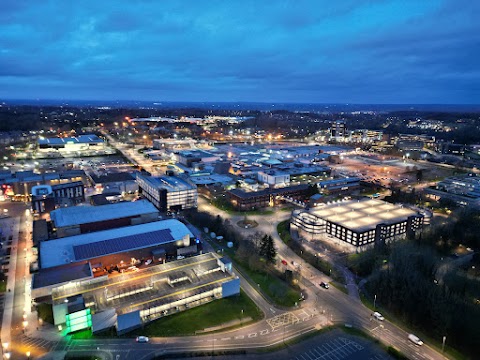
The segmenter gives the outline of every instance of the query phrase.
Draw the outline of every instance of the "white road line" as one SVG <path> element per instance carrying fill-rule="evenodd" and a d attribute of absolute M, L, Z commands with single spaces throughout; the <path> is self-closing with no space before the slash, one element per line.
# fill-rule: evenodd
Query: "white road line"
<path fill-rule="evenodd" d="M 252 333 L 248 335 L 248 338 L 252 338 L 257 336 L 257 333 Z"/>

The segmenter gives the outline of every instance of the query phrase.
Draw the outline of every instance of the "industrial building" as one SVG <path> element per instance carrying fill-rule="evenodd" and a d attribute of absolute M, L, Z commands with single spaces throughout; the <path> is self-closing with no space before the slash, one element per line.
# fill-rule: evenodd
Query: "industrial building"
<path fill-rule="evenodd" d="M 61 208 L 51 211 L 50 216 L 52 227 L 55 229 L 57 238 L 76 235 L 103 230 L 157 221 L 159 214 L 157 209 L 147 200 L 141 200 L 133 202 L 123 202 L 112 204 L 97 206 L 80 206 L 65 208 Z"/>
<path fill-rule="evenodd" d="M 215 162 L 220 160 L 220 157 L 211 153 L 201 150 L 181 150 L 183 151 L 178 151 L 174 153 L 177 162 L 191 168 L 193 164 L 202 162 L 203 163 Z"/>
<path fill-rule="evenodd" d="M 474 174 L 469 174 L 467 175 L 450 177 L 441 181 L 434 187 L 426 188 L 425 192 L 427 195 L 435 200 L 446 199 L 453 201 L 462 206 L 471 206 L 480 207 L 480 178 Z"/>
<path fill-rule="evenodd" d="M 285 186 L 289 184 L 290 182 L 290 174 L 289 174 L 285 172 L 273 170 L 269 170 L 267 171 L 259 171 L 257 174 L 258 181 L 261 183 L 266 184 L 273 187 L 276 186 Z"/>
<path fill-rule="evenodd" d="M 59 149 L 61 148 L 66 150 L 73 151 L 82 150 L 94 146 L 104 146 L 104 140 L 100 139 L 97 135 L 91 134 L 86 134 L 75 137 L 61 138 L 57 137 L 53 138 L 43 138 L 41 136 L 38 140 L 38 144 L 39 148 L 43 149 L 50 148 Z"/>
<path fill-rule="evenodd" d="M 3 195 L 12 198 L 17 197 L 27 201 L 32 193 L 32 187 L 40 185 L 48 185 L 53 186 L 61 184 L 80 181 L 85 185 L 87 181 L 85 172 L 81 170 L 68 170 L 66 171 L 51 173 L 38 174 L 31 171 L 21 171 L 14 173 L 7 172 L 0 174 L 0 182 L 2 189 Z"/>
<path fill-rule="evenodd" d="M 231 262 L 210 253 L 192 257 L 142 268 L 135 272 L 126 272 L 121 275 L 93 277 L 94 273 L 88 263 L 75 265 L 67 265 L 69 272 L 55 272 L 48 268 L 41 280 L 34 276 L 34 285 L 45 285 L 54 280 L 59 280 L 59 276 L 63 276 L 63 283 L 49 286 L 47 291 L 42 293 L 34 288 L 31 295 L 39 301 L 47 301 L 53 304 L 54 325 L 60 326 L 65 334 L 89 328 L 95 333 L 114 327 L 119 335 L 126 333 L 150 321 L 219 299 L 238 294 L 240 290 L 240 280 L 232 271 Z M 74 280 L 74 273 L 79 276 Z M 41 299 L 38 295 L 44 295 Z"/>
<path fill-rule="evenodd" d="M 270 188 L 258 191 L 252 191 L 248 192 L 240 189 L 233 189 L 227 192 L 231 204 L 238 210 L 244 211 L 273 206 L 283 200 L 284 196 L 295 199 L 299 199 L 305 197 L 310 186 L 306 184 L 300 184 L 302 185 L 289 186 L 281 188 Z"/>
<path fill-rule="evenodd" d="M 40 214 L 49 212 L 58 207 L 74 206 L 85 201 L 84 184 L 80 180 L 75 182 L 71 182 L 52 185 L 41 185 L 32 187 L 31 202 L 33 213 Z"/>
<path fill-rule="evenodd" d="M 343 192 L 344 193 L 350 192 L 356 190 L 360 188 L 360 178 L 356 177 L 344 177 L 340 178 L 332 179 L 318 182 L 317 186 L 318 186 L 320 192 L 327 194 Z"/>
<path fill-rule="evenodd" d="M 340 244 L 345 245 L 355 250 L 366 248 L 374 243 L 387 242 L 402 238 L 408 235 L 415 235 L 415 231 L 420 231 L 423 225 L 423 215 L 400 205 L 394 205 L 383 201 L 370 199 L 362 199 L 333 203 L 307 210 L 296 210 L 292 213 L 291 224 L 291 230 L 296 231 L 307 240 L 326 237 L 333 240 L 338 240 Z"/>
<path fill-rule="evenodd" d="M 86 261 L 90 261 L 101 266 L 94 266 L 102 269 L 106 266 L 117 265 L 120 269 L 125 264 L 130 263 L 132 259 L 150 258 L 157 261 L 166 257 L 176 257 L 180 248 L 196 245 L 192 234 L 184 224 L 174 218 L 160 221 L 77 235 L 41 242 L 39 248 L 40 265 L 42 269 L 49 268 Z M 154 257 L 158 250 L 163 250 L 163 256 Z"/>
<path fill-rule="evenodd" d="M 139 193 L 141 194 L 150 201 L 161 211 L 175 211 L 188 209 L 197 207 L 197 198 L 198 200 L 197 186 L 191 181 L 185 178 L 174 176 L 168 176 L 154 177 L 142 174 L 137 174 L 137 181 L 139 188 Z"/>
<path fill-rule="evenodd" d="M 136 181 L 136 173 L 121 172 L 115 173 L 117 172 L 99 176 L 93 174 L 89 176 L 93 187 L 94 187 L 97 192 L 102 192 L 106 194 L 117 193 L 135 193 L 138 189 L 138 185 Z"/>

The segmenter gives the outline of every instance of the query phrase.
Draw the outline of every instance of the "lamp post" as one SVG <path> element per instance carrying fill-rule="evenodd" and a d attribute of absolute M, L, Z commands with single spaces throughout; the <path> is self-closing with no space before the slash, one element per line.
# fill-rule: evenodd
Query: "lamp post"
<path fill-rule="evenodd" d="M 374 312 L 376 309 L 376 302 L 377 296 L 375 293 L 374 298 Z"/>
<path fill-rule="evenodd" d="M 443 336 L 442 343 L 442 354 L 444 353 L 444 349 L 446 340 L 446 336 Z"/>

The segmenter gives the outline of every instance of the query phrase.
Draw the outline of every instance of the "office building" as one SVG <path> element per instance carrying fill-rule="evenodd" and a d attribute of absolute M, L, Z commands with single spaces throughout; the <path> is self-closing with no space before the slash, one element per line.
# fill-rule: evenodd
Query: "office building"
<path fill-rule="evenodd" d="M 188 179 L 176 176 L 169 176 L 153 177 L 148 175 L 140 174 L 137 177 L 137 181 L 139 188 L 139 193 L 141 194 L 150 201 L 161 211 L 178 211 L 197 207 L 197 202 L 198 194 L 196 185 Z"/>

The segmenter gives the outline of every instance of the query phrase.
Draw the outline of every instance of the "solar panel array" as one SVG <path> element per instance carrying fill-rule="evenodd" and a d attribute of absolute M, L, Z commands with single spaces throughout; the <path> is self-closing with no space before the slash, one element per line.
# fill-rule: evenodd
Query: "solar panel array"
<path fill-rule="evenodd" d="M 175 240 L 171 234 L 170 229 L 163 229 L 147 233 L 128 236 L 86 244 L 74 246 L 73 247 L 74 254 L 77 261 L 82 260 L 89 259 L 114 253 L 117 253 L 133 249 L 143 248 L 171 242 Z"/>

